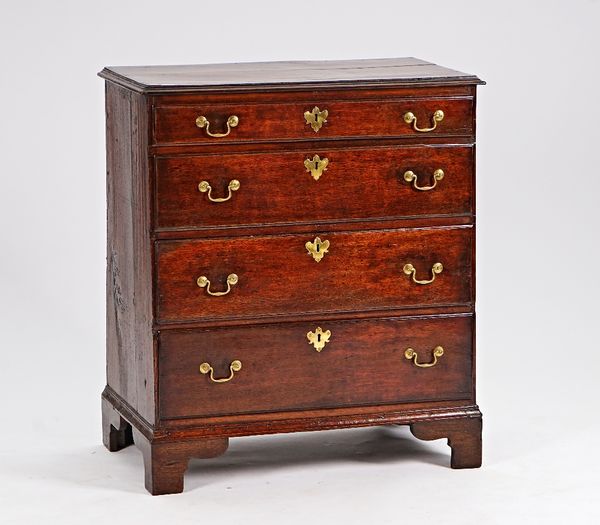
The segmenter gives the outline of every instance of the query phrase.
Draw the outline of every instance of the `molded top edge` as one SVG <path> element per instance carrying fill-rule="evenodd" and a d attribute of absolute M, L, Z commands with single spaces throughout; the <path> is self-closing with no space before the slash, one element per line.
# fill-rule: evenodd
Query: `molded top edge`
<path fill-rule="evenodd" d="M 99 74 L 100 77 L 138 92 L 151 93 L 212 90 L 217 89 L 230 90 L 251 89 L 255 88 L 292 89 L 305 86 L 309 88 L 346 85 L 411 85 L 424 83 L 441 85 L 448 84 L 485 84 L 478 77 L 447 68 L 415 58 L 406 58 L 329 61 L 251 62 L 246 63 L 162 66 L 112 66 L 104 68 Z"/>

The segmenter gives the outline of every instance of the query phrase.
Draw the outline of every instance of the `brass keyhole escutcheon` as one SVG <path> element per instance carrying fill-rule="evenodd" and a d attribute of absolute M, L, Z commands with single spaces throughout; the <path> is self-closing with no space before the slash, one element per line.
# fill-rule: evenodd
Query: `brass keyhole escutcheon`
<path fill-rule="evenodd" d="M 316 237 L 313 242 L 306 242 L 305 246 L 308 252 L 313 258 L 316 262 L 320 262 L 328 251 L 330 244 L 328 240 L 321 241 L 320 237 Z"/>
<path fill-rule="evenodd" d="M 317 327 L 314 332 L 310 330 L 307 334 L 307 337 L 309 344 L 313 345 L 317 352 L 321 352 L 325 346 L 330 340 L 331 336 L 331 331 L 329 330 L 323 331 L 321 327 Z"/>
<path fill-rule="evenodd" d="M 327 109 L 320 111 L 319 107 L 315 106 L 311 111 L 305 111 L 304 116 L 307 125 L 310 125 L 314 132 L 318 132 L 321 128 L 323 124 L 327 122 L 328 115 L 328 111 Z"/>
<path fill-rule="evenodd" d="M 314 155 L 312 159 L 309 158 L 305 159 L 304 164 L 307 172 L 311 174 L 314 180 L 317 181 L 326 170 L 330 159 L 326 158 L 321 159 L 319 155 Z"/>

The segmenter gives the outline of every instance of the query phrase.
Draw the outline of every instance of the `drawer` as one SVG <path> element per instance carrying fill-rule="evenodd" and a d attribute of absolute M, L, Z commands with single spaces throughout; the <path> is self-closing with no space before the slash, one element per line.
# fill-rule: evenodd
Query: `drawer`
<path fill-rule="evenodd" d="M 467 399 L 472 398 L 472 318 L 468 316 L 439 318 L 362 320 L 358 321 L 310 322 L 186 331 L 172 330 L 162 331 L 159 337 L 159 384 L 160 414 L 163 419 L 352 406 Z M 309 332 L 313 341 L 319 327 L 323 333 L 320 351 L 308 340 Z M 407 349 L 412 349 L 416 354 L 407 354 Z"/>
<path fill-rule="evenodd" d="M 394 146 L 347 149 L 315 148 L 308 150 L 271 153 L 225 153 L 218 155 L 168 156 L 156 158 L 156 192 L 157 196 L 155 224 L 157 229 L 196 228 L 222 225 L 235 226 L 300 222 L 321 222 L 382 217 L 391 218 L 433 215 L 464 215 L 472 213 L 473 146 L 432 146 L 404 147 Z M 443 177 L 438 181 L 440 169 Z"/>
<path fill-rule="evenodd" d="M 472 303 L 472 228 L 468 226 L 457 227 L 330 233 L 244 237 L 237 238 L 157 242 L 158 295 L 157 299 L 159 323 L 229 318 L 270 317 L 285 314 L 306 314 L 468 304 Z M 440 274 L 432 272 L 436 262 L 444 266 Z M 434 279 L 428 284 L 418 284 L 415 280 L 424 282 Z"/>
<path fill-rule="evenodd" d="M 209 143 L 228 143 L 256 141 L 309 140 L 332 138 L 401 137 L 418 135 L 422 138 L 433 136 L 473 135 L 474 97 L 438 98 L 406 98 L 356 101 L 336 100 L 313 100 L 310 94 L 300 94 L 299 98 L 310 102 L 286 103 L 225 103 L 201 105 L 178 105 L 158 106 L 154 108 L 154 142 L 160 144 Z M 443 120 L 436 120 L 433 116 L 440 115 L 439 111 L 443 112 Z M 419 131 L 415 128 L 426 130 L 436 127 L 430 131 Z M 410 120 L 408 114 L 412 114 L 415 118 Z"/>

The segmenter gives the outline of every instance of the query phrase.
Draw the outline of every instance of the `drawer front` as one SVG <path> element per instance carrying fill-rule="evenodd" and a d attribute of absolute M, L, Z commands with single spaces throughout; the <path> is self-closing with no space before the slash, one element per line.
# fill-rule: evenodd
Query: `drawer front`
<path fill-rule="evenodd" d="M 391 99 L 356 101 L 322 100 L 300 103 L 279 103 L 183 105 L 158 106 L 154 108 L 154 142 L 160 144 L 208 143 L 229 143 L 255 141 L 308 140 L 332 138 L 391 137 L 418 136 L 425 138 L 433 136 L 472 135 L 474 110 L 473 97 L 441 98 Z M 440 111 L 444 112 L 441 120 L 433 118 Z M 429 131 L 418 131 L 415 127 L 421 129 L 436 128 Z M 415 119 L 409 119 L 408 114 L 412 114 Z"/>
<path fill-rule="evenodd" d="M 156 162 L 156 229 L 207 227 L 225 225 L 279 224 L 293 222 L 320 222 L 385 217 L 389 218 L 434 215 L 463 215 L 472 213 L 473 146 L 390 147 L 343 149 L 316 148 L 309 150 L 266 153 L 157 157 Z"/>
<path fill-rule="evenodd" d="M 464 305 L 472 302 L 472 227 L 459 227 L 331 233 L 245 237 L 230 239 L 175 241 L 161 241 L 157 243 L 158 293 L 158 317 L 160 322 L 171 322 L 229 318 L 268 317 L 284 314 L 312 314 L 425 306 Z M 444 265 L 440 274 L 433 272 L 436 262 Z M 434 280 L 428 284 L 415 283 L 415 279 L 421 281 Z"/>
<path fill-rule="evenodd" d="M 291 323 L 277 325 L 182 331 L 162 331 L 159 341 L 159 383 L 160 413 L 162 419 L 352 406 L 465 399 L 472 398 L 472 320 L 470 316 L 462 317 Z M 315 334 L 319 326 L 329 338 L 319 352 L 308 339 L 307 333 Z M 407 349 L 412 349 L 417 355 L 407 354 Z M 204 362 L 203 373 L 199 369 Z"/>

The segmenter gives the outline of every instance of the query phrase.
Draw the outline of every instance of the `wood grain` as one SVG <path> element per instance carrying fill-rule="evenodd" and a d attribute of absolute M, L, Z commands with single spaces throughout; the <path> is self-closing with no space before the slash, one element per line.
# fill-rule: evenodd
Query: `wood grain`
<path fill-rule="evenodd" d="M 301 323 L 220 329 L 162 332 L 159 339 L 159 385 L 160 413 L 162 419 L 279 411 L 440 400 L 471 399 L 471 316 L 446 318 L 401 320 L 397 319 Z M 214 383 L 206 376 L 199 373 L 199 365 L 205 361 L 213 366 L 216 377 L 229 377 L 229 364 L 236 359 L 242 361 L 242 368 L 228 383 Z M 417 351 L 421 362 L 432 362 L 432 349 L 441 344 L 446 352 L 432 368 L 420 368 L 405 358 L 404 351 L 410 347 Z M 330 342 L 319 352 L 308 342 L 307 333 L 318 327 L 331 332 Z"/>
<path fill-rule="evenodd" d="M 472 227 L 467 226 L 450 228 L 332 233 L 317 231 L 310 235 L 269 236 L 212 240 L 177 241 L 161 241 L 157 243 L 157 316 L 161 323 L 198 320 L 276 316 L 281 313 L 315 315 L 328 312 L 348 312 L 375 309 L 394 309 L 430 306 L 468 305 L 472 303 L 471 260 Z M 211 282 L 212 291 L 225 291 L 227 275 L 237 273 L 239 280 L 228 295 L 214 298 L 196 284 L 197 277 L 206 276 Z M 445 268 L 430 285 L 417 285 L 402 271 L 404 264 L 411 263 L 417 270 L 417 279 L 430 279 L 432 266 L 440 261 Z M 330 241 L 329 251 L 319 263 L 305 249 L 305 242 L 314 240 L 316 236 Z"/>
<path fill-rule="evenodd" d="M 320 223 L 377 218 L 387 219 L 437 215 L 468 215 L 472 213 L 473 146 L 422 146 L 396 147 L 330 148 L 317 147 L 301 151 L 281 151 L 274 153 L 225 153 L 218 155 L 184 155 L 156 157 L 156 230 L 203 228 L 215 226 L 232 226 L 293 224 L 307 220 Z M 433 171 L 443 168 L 445 176 L 432 191 L 419 191 L 403 179 L 404 172 L 411 169 L 417 176 L 420 187 L 433 184 Z M 212 189 L 211 197 L 228 197 L 230 180 L 239 180 L 240 187 L 227 202 L 215 203 L 197 189 L 202 180 L 208 181 Z M 327 169 L 316 181 L 306 168 L 303 162 L 315 156 L 328 159 Z M 345 199 L 340 196 L 361 197 Z"/>
<path fill-rule="evenodd" d="M 387 98 L 376 101 L 339 101 L 326 98 L 314 99 L 309 103 L 216 104 L 206 105 L 160 106 L 154 108 L 154 142 L 160 144 L 210 143 L 217 141 L 222 144 L 241 142 L 279 141 L 286 140 L 321 140 L 332 138 L 398 137 L 419 135 L 470 136 L 473 131 L 473 97 L 456 98 L 392 99 Z M 410 111 L 416 115 L 420 127 L 431 127 L 431 117 L 437 109 L 443 110 L 446 116 L 431 133 L 419 133 L 403 120 L 403 115 Z M 210 131 L 222 133 L 227 131 L 226 122 L 230 115 L 239 116 L 239 124 L 226 137 L 216 138 L 208 136 L 205 130 L 196 126 L 196 117 L 204 115 L 210 122 Z M 328 110 L 329 117 L 317 133 L 305 122 L 304 113 L 316 107 Z"/>
<path fill-rule="evenodd" d="M 222 90 L 238 87 L 255 87 L 266 86 L 281 88 L 296 84 L 315 86 L 333 84 L 382 84 L 386 82 L 393 82 L 398 84 L 457 83 L 467 83 L 478 84 L 483 83 L 477 77 L 414 58 L 396 58 L 343 61 L 293 61 L 226 64 L 184 65 L 170 66 L 114 66 L 105 68 L 99 76 L 141 92 L 172 92 L 184 90 L 198 90 L 218 87 Z"/>
<path fill-rule="evenodd" d="M 107 274 L 106 278 L 107 314 L 107 380 L 109 385 L 139 411 L 142 416 L 151 422 L 155 420 L 154 385 L 154 354 L 152 328 L 152 244 L 148 234 L 151 226 L 151 192 L 147 151 L 148 143 L 148 108 L 144 97 L 107 83 L 106 92 L 107 187 Z"/>

